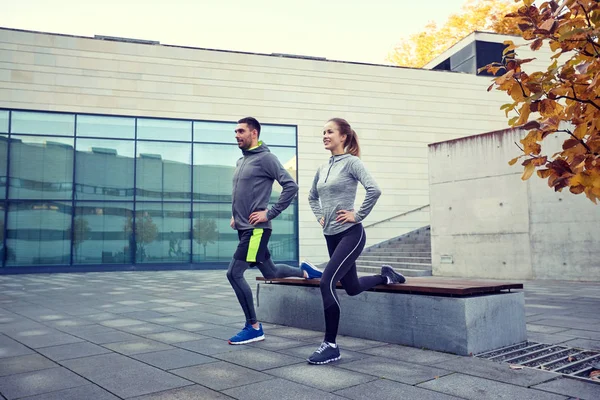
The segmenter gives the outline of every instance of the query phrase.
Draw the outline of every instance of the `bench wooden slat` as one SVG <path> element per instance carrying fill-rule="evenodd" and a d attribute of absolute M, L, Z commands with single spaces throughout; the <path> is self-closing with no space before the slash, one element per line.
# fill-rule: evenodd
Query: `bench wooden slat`
<path fill-rule="evenodd" d="M 370 290 L 376 291 L 429 294 L 450 295 L 468 295 L 496 293 L 504 290 L 517 289 L 523 289 L 523 283 L 504 282 L 485 280 L 476 280 L 452 278 L 428 277 L 408 277 L 404 284 L 386 285 L 379 285 Z M 284 284 L 306 286 L 319 286 L 319 279 L 285 278 L 266 279 L 262 277 L 256 277 L 257 281 L 269 283 Z M 342 285 L 338 282 L 337 287 L 342 289 Z"/>

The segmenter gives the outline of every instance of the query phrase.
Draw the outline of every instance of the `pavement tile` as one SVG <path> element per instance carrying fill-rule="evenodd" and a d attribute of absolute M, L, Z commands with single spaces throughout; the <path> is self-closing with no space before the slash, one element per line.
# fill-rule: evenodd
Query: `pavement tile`
<path fill-rule="evenodd" d="M 122 318 L 120 319 L 108 320 L 100 321 L 99 324 L 105 326 L 113 328 L 117 328 L 137 325 L 144 324 L 144 321 L 137 320 L 137 319 L 126 318 Z"/>
<path fill-rule="evenodd" d="M 203 339 L 207 339 L 207 336 L 192 333 L 184 331 L 171 330 L 173 331 L 162 332 L 142 335 L 145 337 L 157 341 L 171 344 L 174 343 L 186 342 Z"/>
<path fill-rule="evenodd" d="M 7 376 L 0 378 L 0 392 L 9 400 L 23 397 L 36 395 L 89 384 L 85 379 L 62 367 L 53 368 Z"/>
<path fill-rule="evenodd" d="M 112 354 L 101 355 L 71 360 L 61 361 L 62 365 L 112 393 L 121 397 L 132 397 L 171 389 L 191 385 L 191 382 L 159 369 L 145 364 L 139 361 L 117 354 Z"/>
<path fill-rule="evenodd" d="M 198 383 L 211 389 L 219 391 L 231 388 L 267 380 L 273 379 L 272 376 L 246 368 L 225 362 L 217 362 L 208 364 L 201 365 L 172 370 L 170 372 L 177 375 L 194 382 Z"/>
<path fill-rule="evenodd" d="M 83 340 L 72 335 L 49 328 L 46 330 L 30 330 L 21 332 L 13 337 L 16 340 L 29 347 L 34 349 L 59 345 L 73 343 L 82 342 Z"/>
<path fill-rule="evenodd" d="M 223 340 L 216 339 L 210 338 L 198 340 L 188 342 L 174 343 L 173 346 L 174 346 L 196 352 L 201 354 L 208 355 L 212 355 L 222 353 L 226 353 L 236 351 L 240 351 L 248 348 L 248 346 L 242 345 L 230 345 L 227 341 Z"/>
<path fill-rule="evenodd" d="M 456 373 L 426 382 L 418 385 L 418 387 L 428 389 L 471 400 L 512 400 L 516 399 L 539 400 L 565 400 L 565 396 L 553 394 L 539 390 L 524 388 L 522 387 L 471 376 Z"/>
<path fill-rule="evenodd" d="M 300 358 L 262 349 L 247 348 L 246 350 L 217 354 L 212 357 L 214 357 L 234 364 L 243 366 L 254 370 L 263 371 L 265 370 L 288 365 L 300 363 L 305 363 L 305 360 Z"/>
<path fill-rule="evenodd" d="M 230 397 L 199 385 L 192 385 L 184 387 L 137 397 L 130 399 L 131 400 L 210 400 L 233 399 Z"/>
<path fill-rule="evenodd" d="M 600 350 L 600 340 L 582 339 L 573 339 L 561 343 L 561 344 L 572 347 L 585 349 L 592 350 Z"/>
<path fill-rule="evenodd" d="M 282 379 L 274 379 L 222 391 L 226 394 L 240 400 L 305 400 L 309 399 L 330 400 L 340 400 L 345 398 L 333 394 L 293 382 Z"/>
<path fill-rule="evenodd" d="M 532 386 L 533 388 L 553 393 L 576 397 L 582 400 L 596 400 L 600 399 L 600 384 L 591 382 L 582 381 L 570 378 L 561 377 L 551 381 Z"/>
<path fill-rule="evenodd" d="M 203 364 L 220 361 L 217 359 L 182 349 L 174 349 L 168 350 L 133 355 L 131 357 L 164 370 L 168 370 Z"/>
<path fill-rule="evenodd" d="M 341 365 L 340 368 L 348 369 L 354 371 L 359 372 L 377 377 L 388 379 L 408 384 L 413 385 L 443 376 L 452 373 L 451 371 L 433 367 L 403 362 L 380 357 L 373 357 L 360 360 L 350 363 Z"/>
<path fill-rule="evenodd" d="M 4 358 L 30 354 L 34 354 L 35 352 L 22 344 L 16 341 L 11 338 L 4 335 L 0 334 L 0 359 Z"/>
<path fill-rule="evenodd" d="M 401 361 L 428 365 L 431 364 L 436 364 L 445 361 L 457 358 L 459 356 L 452 354 L 438 352 L 411 347 L 391 344 L 391 345 L 382 346 L 360 350 L 360 352 L 371 355 L 385 357 Z"/>
<path fill-rule="evenodd" d="M 459 400 L 460 398 L 426 389 L 420 388 L 389 380 L 383 379 L 378 380 L 366 383 L 338 391 L 334 393 L 349 399 L 360 400 L 452 400 Z"/>
<path fill-rule="evenodd" d="M 129 355 L 144 353 L 153 352 L 164 350 L 173 349 L 173 347 L 164 343 L 159 342 L 147 339 L 139 338 L 138 339 L 129 341 L 112 343 L 104 344 L 103 346 L 109 349 L 122 354 Z"/>
<path fill-rule="evenodd" d="M 31 354 L 16 357 L 4 358 L 0 361 L 0 377 L 22 373 L 57 367 L 58 365 L 46 358 L 38 354 Z"/>
<path fill-rule="evenodd" d="M 265 334 L 265 340 L 260 342 L 251 343 L 248 346 L 270 350 L 275 350 L 284 349 L 302 346 L 305 346 L 307 342 L 270 335 Z M 320 344 L 320 342 L 315 342 L 315 350 Z"/>
<path fill-rule="evenodd" d="M 87 342 L 78 342 L 80 343 L 75 343 L 57 346 L 42 348 L 38 350 L 40 353 L 52 360 L 59 361 L 76 358 L 85 357 L 107 353 L 111 352 L 103 347 Z"/>
<path fill-rule="evenodd" d="M 324 391 L 331 392 L 371 381 L 377 379 L 376 377 L 344 369 L 331 364 L 323 365 L 313 365 L 303 362 L 303 363 L 277 368 L 265 371 L 265 373 L 281 378 L 292 381 Z"/>
<path fill-rule="evenodd" d="M 21 399 L 22 400 L 118 400 L 119 398 L 96 385 L 88 384 L 88 385 L 42 394 Z"/>

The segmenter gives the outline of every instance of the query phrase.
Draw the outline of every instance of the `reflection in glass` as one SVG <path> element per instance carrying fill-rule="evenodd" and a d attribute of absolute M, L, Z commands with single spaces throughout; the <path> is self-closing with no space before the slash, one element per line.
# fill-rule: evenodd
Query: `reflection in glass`
<path fill-rule="evenodd" d="M 268 146 L 273 145 L 296 146 L 296 128 L 292 126 L 261 125 L 261 129 L 260 140 L 264 141 Z"/>
<path fill-rule="evenodd" d="M 73 223 L 73 259 L 75 264 L 120 264 L 132 262 L 135 247 L 135 243 L 131 234 L 131 230 L 127 231 L 127 225 L 133 214 L 133 203 L 107 202 L 80 202 L 76 205 Z"/>
<path fill-rule="evenodd" d="M 43 112 L 12 111 L 11 133 L 15 134 L 22 133 L 27 134 L 50 135 L 55 135 L 74 136 L 74 114 L 47 113 Z"/>
<path fill-rule="evenodd" d="M 8 111 L 0 110 L 0 133 L 8 133 L 9 127 L 9 113 Z"/>
<path fill-rule="evenodd" d="M 137 171 L 136 186 L 137 200 L 189 200 L 191 196 L 191 144 L 150 142 L 138 141 L 137 148 Z"/>
<path fill-rule="evenodd" d="M 296 217 L 298 210 L 298 204 L 296 199 L 289 207 L 276 218 L 272 222 L 273 233 L 269 242 L 269 248 L 272 258 L 276 261 L 297 262 L 298 258 L 298 252 L 297 245 L 298 241 L 297 230 L 297 221 Z"/>
<path fill-rule="evenodd" d="M 93 115 L 78 115 L 77 120 L 77 137 L 88 136 L 107 138 L 134 139 L 135 135 L 135 119 L 127 117 L 97 116 Z"/>
<path fill-rule="evenodd" d="M 194 143 L 194 200 L 199 201 L 214 201 L 231 202 L 233 174 L 234 173 L 237 161 L 242 155 L 241 150 L 235 145 L 198 144 Z"/>
<path fill-rule="evenodd" d="M 194 121 L 194 141 L 199 142 L 210 142 L 217 143 L 234 144 L 236 143 L 235 134 L 235 130 L 237 123 L 207 122 Z"/>
<path fill-rule="evenodd" d="M 297 169 L 296 150 L 295 148 L 275 147 L 270 147 L 270 151 L 277 157 L 282 165 L 297 183 Z M 271 200 L 272 202 L 276 202 L 280 194 L 282 189 L 280 185 L 275 181 L 274 183 Z"/>
<path fill-rule="evenodd" d="M 50 137 L 16 136 L 13 135 L 10 140 L 10 157 L 9 198 L 14 199 L 71 199 L 72 195 L 73 169 L 73 139 Z"/>
<path fill-rule="evenodd" d="M 5 258 L 6 248 L 4 247 L 5 229 L 5 208 L 6 206 L 4 202 L 0 202 L 0 267 L 1 267 Z M 15 258 L 13 254 L 11 258 Z"/>
<path fill-rule="evenodd" d="M 230 221 L 232 213 L 231 204 L 217 203 L 194 203 L 193 210 L 193 262 L 214 261 L 230 261 L 238 245 L 238 240 L 237 231 L 230 228 Z"/>
<path fill-rule="evenodd" d="M 76 144 L 76 162 L 75 191 L 76 199 L 121 200 L 133 200 L 134 174 L 134 142 L 121 140 L 87 139 L 78 138 Z"/>
<path fill-rule="evenodd" d="M 192 121 L 172 120 L 151 119 L 145 118 L 138 118 L 137 125 L 137 139 L 149 139 L 171 141 L 191 141 L 192 127 Z"/>
<path fill-rule="evenodd" d="M 7 225 L 7 257 L 6 266 L 27 265 L 36 265 L 69 264 L 71 243 L 70 238 L 71 214 L 72 210 L 69 203 L 59 202 L 13 202 L 9 205 Z"/>
<path fill-rule="evenodd" d="M 190 262 L 190 232 L 191 228 L 190 217 L 190 203 L 137 203 L 136 210 L 135 228 L 136 236 L 136 261 L 144 263 L 171 262 Z M 129 219 L 126 230 L 131 231 L 131 220 Z"/>
<path fill-rule="evenodd" d="M 7 175 L 8 159 L 7 157 L 8 153 L 8 137 L 5 135 L 0 135 L 0 199 L 4 199 L 6 196 Z"/>

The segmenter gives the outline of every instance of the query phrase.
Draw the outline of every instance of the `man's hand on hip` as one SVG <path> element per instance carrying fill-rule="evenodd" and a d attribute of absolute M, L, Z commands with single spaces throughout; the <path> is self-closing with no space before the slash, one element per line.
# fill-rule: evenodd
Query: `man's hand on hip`
<path fill-rule="evenodd" d="M 256 211 L 252 213 L 249 217 L 249 221 L 252 225 L 256 225 L 263 222 L 267 222 L 268 221 L 267 214 L 267 210 L 262 210 L 264 211 Z"/>

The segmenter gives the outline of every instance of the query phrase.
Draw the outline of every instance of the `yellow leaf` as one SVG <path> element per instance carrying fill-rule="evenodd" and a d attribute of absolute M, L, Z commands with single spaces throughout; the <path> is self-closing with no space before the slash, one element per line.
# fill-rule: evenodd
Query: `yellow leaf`
<path fill-rule="evenodd" d="M 579 139 L 583 139 L 587 133 L 587 128 L 586 124 L 580 124 L 575 130 L 573 133 L 576 138 Z"/>
<path fill-rule="evenodd" d="M 529 163 L 525 168 L 521 179 L 524 181 L 530 178 L 531 177 L 535 170 L 535 166 L 533 163 Z"/>
<path fill-rule="evenodd" d="M 519 159 L 521 156 L 514 158 L 511 160 L 510 160 L 508 164 L 511 166 L 515 164 Z"/>

